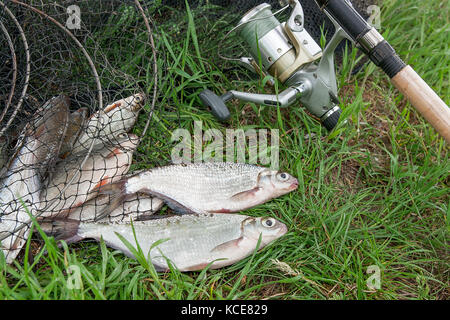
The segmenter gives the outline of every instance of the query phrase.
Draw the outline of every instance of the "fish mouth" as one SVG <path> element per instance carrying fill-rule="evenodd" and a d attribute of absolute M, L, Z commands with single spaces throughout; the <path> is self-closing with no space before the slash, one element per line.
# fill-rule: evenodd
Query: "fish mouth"
<path fill-rule="evenodd" d="M 283 223 L 280 227 L 279 232 L 278 230 L 277 236 L 280 237 L 287 233 L 288 230 L 286 225 L 284 224 Z"/>
<path fill-rule="evenodd" d="M 296 190 L 298 187 L 298 181 L 296 178 L 295 180 L 289 187 L 290 190 Z"/>

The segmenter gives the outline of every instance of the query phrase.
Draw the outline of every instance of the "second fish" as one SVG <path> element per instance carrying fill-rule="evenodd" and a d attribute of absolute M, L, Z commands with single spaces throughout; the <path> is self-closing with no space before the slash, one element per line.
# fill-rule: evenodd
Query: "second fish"
<path fill-rule="evenodd" d="M 295 190 L 298 186 L 298 180 L 287 173 L 253 165 L 227 162 L 223 163 L 214 163 L 185 164 L 172 165 L 151 169 L 123 179 L 113 184 L 101 186 L 100 193 L 109 194 L 114 198 L 98 219 L 104 217 L 128 197 L 137 192 L 144 192 L 164 200 L 171 208 L 180 213 L 223 213 L 236 212 L 250 208 Z"/>

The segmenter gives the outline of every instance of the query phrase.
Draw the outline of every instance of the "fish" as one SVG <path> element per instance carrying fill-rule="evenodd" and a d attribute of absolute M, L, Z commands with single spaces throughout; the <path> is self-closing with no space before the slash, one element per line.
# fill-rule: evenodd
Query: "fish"
<path fill-rule="evenodd" d="M 144 194 L 136 193 L 113 211 L 109 215 L 99 222 L 107 222 L 111 223 L 124 222 L 129 222 L 131 217 L 134 220 L 140 220 L 142 216 L 146 217 L 151 215 L 158 211 L 164 204 L 163 200 Z M 83 205 L 60 212 L 56 217 L 60 219 L 65 219 L 78 220 L 82 222 L 94 222 L 99 212 L 101 212 L 104 207 L 108 205 L 110 200 L 108 195 L 101 195 L 86 202 Z M 48 218 L 38 218 L 38 222 L 46 220 Z"/>
<path fill-rule="evenodd" d="M 75 143 L 78 139 L 84 128 L 87 118 L 89 112 L 87 108 L 83 107 L 70 114 L 68 127 L 61 148 L 59 157 L 63 159 L 67 157 L 71 152 L 73 148 Z"/>
<path fill-rule="evenodd" d="M 133 153 L 137 147 L 139 139 L 136 135 L 124 133 L 118 137 L 117 145 L 102 144 L 96 145 L 81 169 L 80 166 L 86 155 L 72 155 L 57 164 L 54 177 L 48 182 L 48 186 L 43 190 L 40 200 L 42 217 L 50 217 L 58 214 L 64 211 L 80 206 L 97 195 L 96 189 L 105 184 L 111 183 L 121 179 L 129 170 L 132 162 Z M 60 193 L 65 188 L 64 192 Z"/>
<path fill-rule="evenodd" d="M 83 131 L 78 138 L 73 147 L 72 152 L 74 154 L 85 152 L 89 149 L 94 139 L 94 145 L 103 141 L 107 141 L 111 143 L 115 143 L 118 136 L 131 130 L 135 123 L 145 100 L 145 96 L 143 93 L 139 93 L 117 101 L 105 107 L 102 113 L 97 112 L 89 118 Z M 100 128 L 97 130 L 97 125 Z"/>
<path fill-rule="evenodd" d="M 61 95 L 49 100 L 37 111 L 30 122 L 26 124 L 18 139 L 14 156 L 0 182 L 0 234 L 1 248 L 8 264 L 13 262 L 28 238 L 30 225 L 30 218 L 20 200 L 24 202 L 31 214 L 35 215 L 39 207 L 39 197 L 46 174 L 51 175 L 53 165 L 56 161 L 67 126 L 69 110 L 65 100 L 65 96 Z M 21 230 L 15 230 L 20 226 Z"/>
<path fill-rule="evenodd" d="M 228 213 L 242 211 L 293 191 L 299 186 L 296 178 L 287 173 L 263 167 L 248 164 L 227 162 L 207 162 L 205 163 L 183 164 L 176 164 L 151 169 L 123 179 L 113 184 L 105 185 L 100 188 L 99 193 L 110 194 L 112 198 L 109 206 L 100 214 L 98 219 L 102 218 L 110 212 L 130 195 L 139 192 L 147 193 L 163 200 L 175 211 L 182 214 L 191 213 Z"/>
<path fill-rule="evenodd" d="M 136 243 L 133 231 L 134 227 L 136 239 L 145 256 L 150 258 L 157 271 L 167 271 L 169 267 L 166 258 L 181 272 L 202 270 L 210 264 L 210 269 L 216 269 L 230 265 L 247 257 L 254 252 L 260 239 L 259 250 L 282 236 L 288 231 L 285 224 L 271 217 L 254 217 L 238 214 L 189 214 L 187 215 L 178 215 L 154 220 L 138 221 L 132 223 L 90 223 L 67 219 L 65 220 L 56 219 L 52 221 L 53 227 L 52 235 L 58 240 L 65 240 L 68 244 L 89 238 L 99 241 L 103 239 L 108 246 L 119 250 L 131 258 L 136 258 L 133 254 L 117 235 L 121 235 L 136 248 Z M 152 248 L 156 241 L 161 242 Z"/>

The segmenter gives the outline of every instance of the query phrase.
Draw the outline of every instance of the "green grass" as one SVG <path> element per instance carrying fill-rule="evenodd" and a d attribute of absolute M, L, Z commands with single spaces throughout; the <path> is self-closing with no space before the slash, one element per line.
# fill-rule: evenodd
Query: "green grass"
<path fill-rule="evenodd" d="M 0 299 L 449 299 L 449 170 L 448 147 L 432 128 L 394 88 L 383 73 L 371 64 L 354 77 L 350 73 L 356 63 L 354 50 L 348 50 L 338 71 L 341 105 L 346 120 L 330 135 L 298 105 L 282 110 L 234 101 L 228 104 L 233 115 L 228 125 L 219 124 L 209 112 L 201 107 L 197 94 L 206 87 L 220 93 L 233 89 L 251 92 L 268 93 L 261 81 L 241 68 L 216 58 L 217 46 L 225 46 L 221 39 L 235 17 L 228 15 L 210 20 L 208 16 L 213 9 L 203 8 L 180 13 L 170 12 L 171 19 L 160 20 L 156 40 L 160 54 L 159 61 L 165 69 L 161 82 L 161 100 L 152 125 L 139 148 L 132 169 L 136 170 L 166 164 L 170 161 L 170 152 L 175 142 L 170 143 L 171 132 L 179 127 L 193 130 L 194 119 L 202 121 L 204 129 L 217 128 L 224 132 L 226 128 L 274 128 L 280 130 L 280 166 L 299 178 L 299 187 L 297 191 L 244 212 L 253 216 L 270 215 L 287 224 L 289 231 L 284 237 L 248 258 L 226 268 L 199 272 L 181 273 L 174 269 L 167 273 L 156 273 L 143 256 L 134 261 L 100 243 L 88 242 L 57 248 L 55 240 L 43 235 L 42 247 L 30 240 L 26 249 L 36 252 L 32 266 L 23 258 L 9 266 L 0 260 Z M 404 59 L 449 103 L 449 84 L 448 9 L 444 1 L 384 0 L 382 8 L 382 33 Z M 381 273 L 381 289 L 372 291 L 367 286 L 367 268 L 372 265 L 379 266 Z M 70 265 L 79 266 L 82 290 L 69 290 L 67 286 Z M 143 115 L 135 131 L 139 134 L 146 120 Z M 138 80 L 152 79 L 150 74 Z"/>

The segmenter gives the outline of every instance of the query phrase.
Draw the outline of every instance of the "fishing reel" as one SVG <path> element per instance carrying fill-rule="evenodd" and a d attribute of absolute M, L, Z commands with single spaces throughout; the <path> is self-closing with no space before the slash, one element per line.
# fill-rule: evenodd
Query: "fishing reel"
<path fill-rule="evenodd" d="M 271 10 L 271 5 L 264 3 L 253 8 L 245 14 L 234 29 L 248 45 L 251 58 L 243 57 L 239 59 L 240 63 L 259 74 L 264 76 L 267 74 L 278 80 L 288 88 L 277 94 L 258 94 L 242 92 L 232 90 L 220 96 L 207 89 L 200 93 L 199 97 L 205 107 L 210 107 L 213 114 L 221 121 L 228 121 L 230 113 L 225 103 L 233 98 L 262 105 L 285 107 L 289 106 L 299 101 L 306 107 L 310 114 L 318 118 L 324 127 L 330 131 L 337 125 L 341 112 L 337 95 L 337 88 L 334 61 L 334 52 L 336 48 L 343 39 L 348 37 L 339 25 L 329 16 L 336 29 L 332 38 L 323 51 L 304 27 L 304 16 L 302 7 L 298 0 L 289 0 L 288 4 L 292 11 L 287 21 L 280 23 Z"/>

